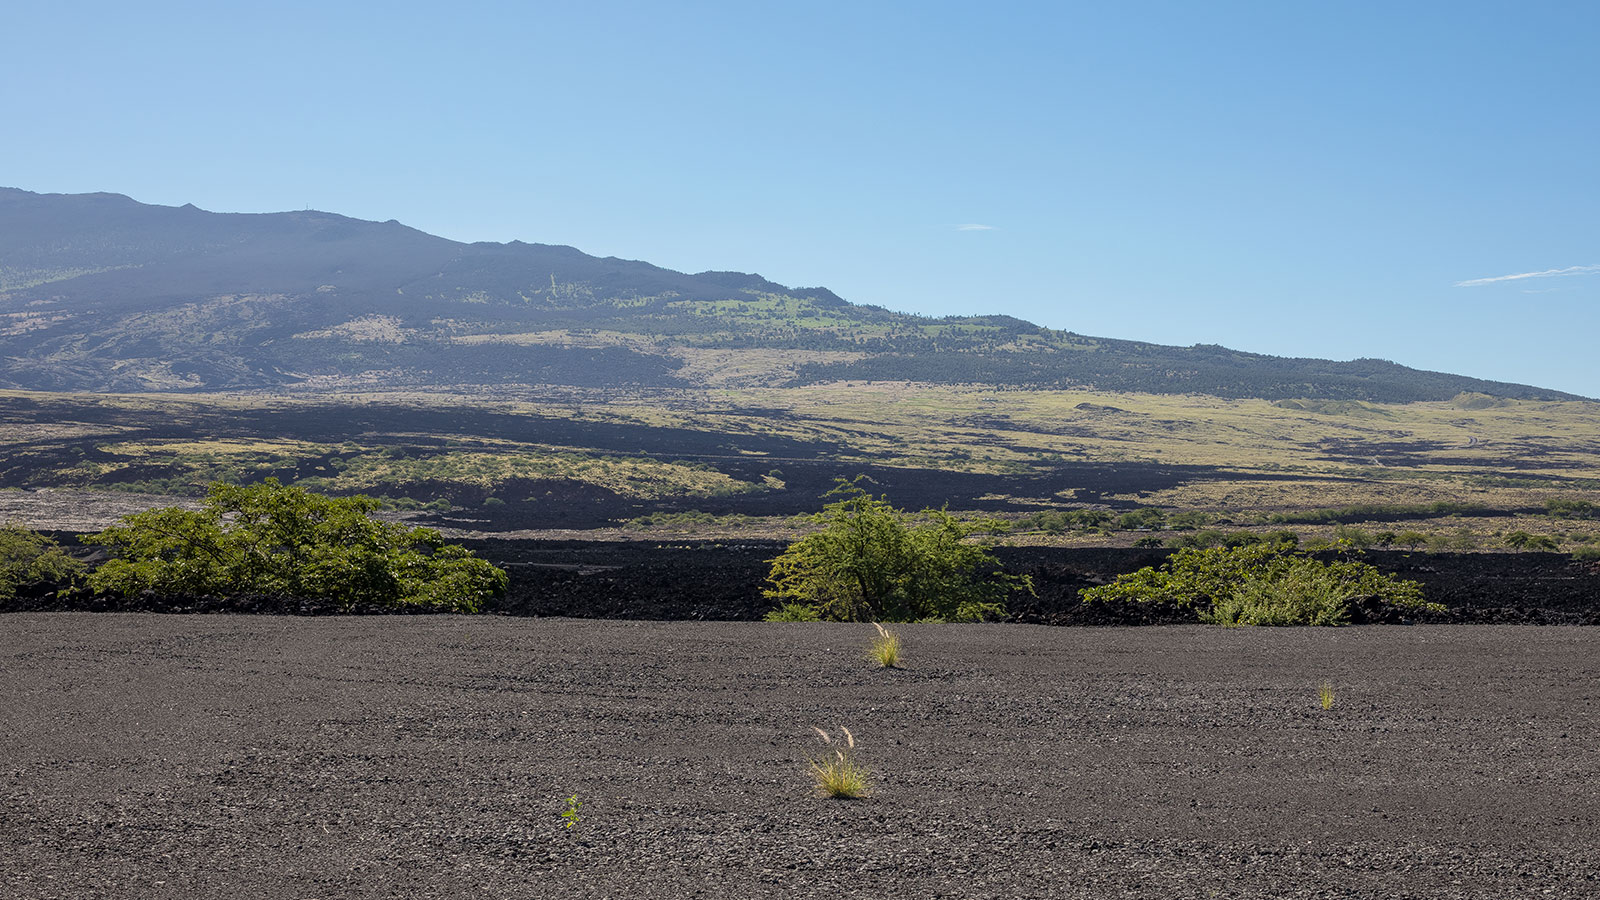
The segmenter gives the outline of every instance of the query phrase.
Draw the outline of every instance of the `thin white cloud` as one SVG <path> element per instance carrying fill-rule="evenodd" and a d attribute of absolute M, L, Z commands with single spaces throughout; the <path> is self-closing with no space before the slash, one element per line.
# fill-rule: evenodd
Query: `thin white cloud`
<path fill-rule="evenodd" d="M 958 231 L 982 231 L 995 230 L 995 226 L 982 224 L 968 223 L 954 226 Z"/>
<path fill-rule="evenodd" d="M 1536 278 L 1591 274 L 1600 273 L 1600 265 L 1584 265 L 1539 271 L 1473 279 L 1457 282 L 1456 287 L 1469 287 L 1502 282 Z"/>

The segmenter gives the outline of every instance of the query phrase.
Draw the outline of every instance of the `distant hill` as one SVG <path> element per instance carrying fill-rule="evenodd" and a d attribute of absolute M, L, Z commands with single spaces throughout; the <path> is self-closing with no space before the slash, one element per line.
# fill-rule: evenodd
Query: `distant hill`
<path fill-rule="evenodd" d="M 1339 362 L 1248 354 L 1214 346 L 1175 347 L 1075 335 L 1003 316 L 926 318 L 848 303 L 823 288 L 787 288 L 754 275 L 730 272 L 681 273 L 636 261 L 593 257 L 566 246 L 453 242 L 392 222 L 376 223 L 320 212 L 229 214 L 143 204 L 117 194 L 56 195 L 0 187 L 0 386 L 24 389 L 114 391 L 255 389 L 292 385 L 418 387 L 548 384 L 653 388 L 737 384 L 799 384 L 848 379 L 968 383 L 1250 397 L 1381 401 L 1445 400 L 1465 391 L 1513 399 L 1576 399 L 1559 391 L 1406 368 L 1380 359 Z"/>

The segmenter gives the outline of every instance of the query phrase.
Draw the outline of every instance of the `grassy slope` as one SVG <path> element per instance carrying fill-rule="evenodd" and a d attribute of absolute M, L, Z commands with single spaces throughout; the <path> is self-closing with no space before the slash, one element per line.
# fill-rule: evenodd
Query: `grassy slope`
<path fill-rule="evenodd" d="M 1558 523 L 1534 514 L 1551 498 L 1600 500 L 1600 404 L 1588 402 L 1505 402 L 1469 409 L 1477 403 L 1317 404 L 1310 411 L 1259 400 L 1226 400 L 1202 396 L 1006 390 L 888 383 L 848 383 L 788 388 L 736 388 L 651 395 L 579 391 L 542 399 L 389 394 L 325 397 L 2 394 L 0 448 L 6 461 L 0 486 L 128 489 L 191 495 L 211 478 L 248 479 L 272 475 L 322 490 L 387 494 L 403 506 L 429 503 L 476 508 L 493 496 L 524 496 L 530 485 L 575 485 L 629 499 L 635 510 L 717 508 L 716 498 L 785 492 L 784 470 L 809 457 L 831 459 L 841 468 L 882 466 L 926 471 L 928 480 L 1001 475 L 982 508 L 1026 512 L 1092 502 L 1206 511 L 1241 524 L 1282 513 L 1366 504 L 1413 505 L 1447 501 L 1515 515 L 1484 521 L 1456 516 L 1403 524 L 1429 531 L 1585 530 L 1587 523 Z M 1205 476 L 1131 483 L 1115 494 L 1084 494 L 1039 476 L 1087 464 L 1136 469 L 1186 467 Z M 478 415 L 614 429 L 620 437 L 553 436 L 549 441 L 470 432 Z M 396 407 L 399 421 L 415 427 L 374 426 L 352 433 L 292 433 L 296 421 L 339 421 L 364 410 Z M 677 454 L 627 437 L 634 425 L 676 434 L 707 434 L 732 449 Z"/>
<path fill-rule="evenodd" d="M 1441 401 L 1466 390 L 1519 399 L 1578 399 L 1541 388 L 1414 370 L 1381 360 L 1334 361 L 1272 357 L 1213 346 L 1171 347 L 1054 331 L 1003 315 L 930 319 L 846 302 L 822 288 L 789 288 L 752 275 L 729 272 L 678 273 L 637 261 L 596 258 L 562 246 L 452 242 L 393 223 L 366 222 L 320 211 L 244 215 L 145 205 L 119 195 L 44 195 L 0 187 L 0 385 L 33 390 L 170 391 L 264 390 L 311 384 L 334 390 L 425 388 L 467 393 L 481 385 L 566 385 L 636 389 L 827 385 L 844 379 L 1290 399 L 1309 396 L 1345 401 Z"/>

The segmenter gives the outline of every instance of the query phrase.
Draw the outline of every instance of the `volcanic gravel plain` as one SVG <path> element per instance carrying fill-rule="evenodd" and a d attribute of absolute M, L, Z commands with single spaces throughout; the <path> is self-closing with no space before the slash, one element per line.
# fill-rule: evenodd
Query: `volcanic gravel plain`
<path fill-rule="evenodd" d="M 871 626 L 436 616 L 406 617 L 179 616 L 142 613 L 11 613 L 0 617 L 0 896 L 11 898 L 905 898 L 1600 898 L 1600 629 L 1560 626 L 1370 625 L 1339 629 L 1063 628 L 1029 625 L 904 626 L 905 667 L 881 670 L 863 658 Z M 816 795 L 806 759 L 823 748 L 811 728 L 851 728 L 874 780 L 869 798 L 843 802 Z M 1324 681 L 1335 693 L 1331 710 L 1318 701 Z M 576 795 L 577 824 L 561 816 Z"/>

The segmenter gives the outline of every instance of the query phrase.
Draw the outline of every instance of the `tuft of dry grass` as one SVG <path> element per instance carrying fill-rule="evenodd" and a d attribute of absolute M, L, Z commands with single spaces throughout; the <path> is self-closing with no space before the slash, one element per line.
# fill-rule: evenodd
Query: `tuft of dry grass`
<path fill-rule="evenodd" d="M 824 796 L 835 799 L 857 799 L 868 795 L 867 771 L 855 758 L 856 741 L 848 728 L 840 727 L 842 738 L 837 740 L 821 727 L 812 726 L 828 751 L 810 760 L 810 769 L 819 792 Z"/>
<path fill-rule="evenodd" d="M 1319 700 L 1321 707 L 1324 711 L 1331 710 L 1335 702 L 1335 694 L 1332 685 L 1327 681 L 1323 681 L 1319 688 Z"/>
<path fill-rule="evenodd" d="M 868 649 L 868 658 L 876 662 L 883 668 L 897 668 L 900 660 L 901 642 L 900 636 L 886 629 L 880 624 L 875 622 L 874 625 L 878 632 L 878 637 L 873 640 Z"/>

